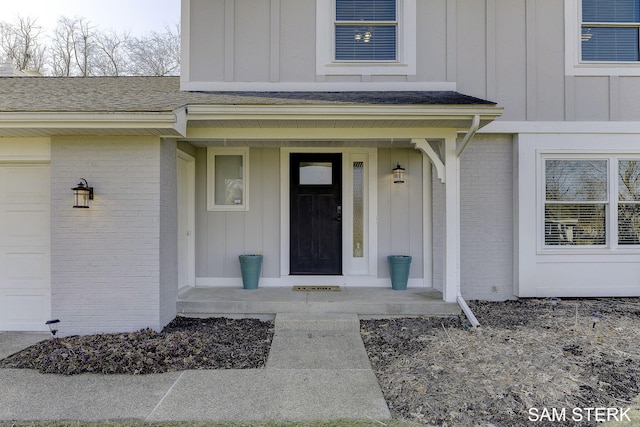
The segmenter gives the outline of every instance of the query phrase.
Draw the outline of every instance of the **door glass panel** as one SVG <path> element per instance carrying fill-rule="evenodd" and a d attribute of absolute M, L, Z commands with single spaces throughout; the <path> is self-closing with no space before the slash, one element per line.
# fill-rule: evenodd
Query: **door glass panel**
<path fill-rule="evenodd" d="M 363 241 L 364 237 L 364 162 L 360 161 L 356 162 L 353 162 L 353 258 L 360 258 L 364 257 Z"/>
<path fill-rule="evenodd" d="M 332 162 L 300 162 L 299 171 L 299 185 L 332 185 Z"/>

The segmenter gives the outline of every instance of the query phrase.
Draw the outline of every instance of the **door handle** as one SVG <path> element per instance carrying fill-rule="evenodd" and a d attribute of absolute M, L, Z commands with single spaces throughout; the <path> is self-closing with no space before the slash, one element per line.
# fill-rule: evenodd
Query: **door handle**
<path fill-rule="evenodd" d="M 336 210 L 337 212 L 337 216 L 333 219 L 340 222 L 342 218 L 342 207 L 339 205 L 338 205 Z"/>

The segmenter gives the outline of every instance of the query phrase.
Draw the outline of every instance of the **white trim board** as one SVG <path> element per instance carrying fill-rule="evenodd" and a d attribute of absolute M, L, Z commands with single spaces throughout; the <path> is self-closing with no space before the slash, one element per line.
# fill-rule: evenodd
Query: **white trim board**
<path fill-rule="evenodd" d="M 194 286 L 196 282 L 195 273 L 195 182 L 196 178 L 195 167 L 195 158 L 192 156 L 180 150 L 177 150 L 177 162 L 187 162 L 183 164 L 186 168 L 186 180 L 187 194 L 184 200 L 186 204 L 187 224 L 187 265 L 184 267 L 187 271 L 187 283 L 178 283 L 179 287 L 188 286 Z M 178 190 L 181 188 L 178 184 Z"/>
<path fill-rule="evenodd" d="M 581 59 L 581 0 L 564 0 L 565 24 L 565 74 L 568 76 L 640 76 L 640 62 L 583 62 Z"/>
<path fill-rule="evenodd" d="M 311 92 L 334 91 L 457 91 L 456 82 L 338 82 L 217 82 L 195 81 L 181 81 L 181 90 L 192 91 L 247 91 L 270 92 L 284 91 L 289 92 Z"/>
<path fill-rule="evenodd" d="M 478 130 L 477 134 L 505 133 L 514 134 L 622 134 L 640 134 L 640 122 L 636 121 L 527 121 L 502 121 L 498 119 Z"/>

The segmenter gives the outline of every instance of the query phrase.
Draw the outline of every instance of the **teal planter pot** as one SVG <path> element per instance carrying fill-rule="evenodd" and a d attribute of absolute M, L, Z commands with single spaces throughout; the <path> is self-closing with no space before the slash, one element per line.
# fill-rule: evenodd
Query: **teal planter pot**
<path fill-rule="evenodd" d="M 243 287 L 245 289 L 257 289 L 258 287 L 261 270 L 261 266 L 263 257 L 262 255 L 240 255 L 239 257 L 241 268 Z"/>
<path fill-rule="evenodd" d="M 409 276 L 410 266 L 412 260 L 412 256 L 402 255 L 390 255 L 388 258 L 392 287 L 395 290 L 406 290 Z"/>

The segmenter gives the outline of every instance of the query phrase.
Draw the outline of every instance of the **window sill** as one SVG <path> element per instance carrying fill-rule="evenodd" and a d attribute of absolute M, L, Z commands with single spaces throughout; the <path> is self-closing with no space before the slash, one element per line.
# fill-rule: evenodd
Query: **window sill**
<path fill-rule="evenodd" d="M 613 62 L 584 62 L 567 67 L 566 74 L 573 76 L 640 76 L 640 62 L 621 63 Z"/>
<path fill-rule="evenodd" d="M 212 205 L 214 206 L 209 206 L 207 207 L 207 211 L 214 212 L 245 212 L 249 210 L 247 206 L 243 205 Z"/>
<path fill-rule="evenodd" d="M 608 257 L 621 256 L 640 256 L 640 247 L 636 246 L 627 248 L 601 248 L 587 247 L 581 248 L 573 246 L 575 247 L 568 247 L 565 249 L 553 249 L 547 248 L 538 250 L 536 255 L 552 257 L 571 257 L 573 258 L 582 256 L 590 258 L 595 256 L 600 257 L 604 256 Z M 554 262 L 553 260 L 549 260 L 549 262 Z"/>
<path fill-rule="evenodd" d="M 336 61 L 319 66 L 317 71 L 322 75 L 396 75 L 400 74 L 405 75 L 415 75 L 415 71 L 409 64 L 400 62 L 372 62 L 368 61 L 364 62 L 340 62 Z"/>

